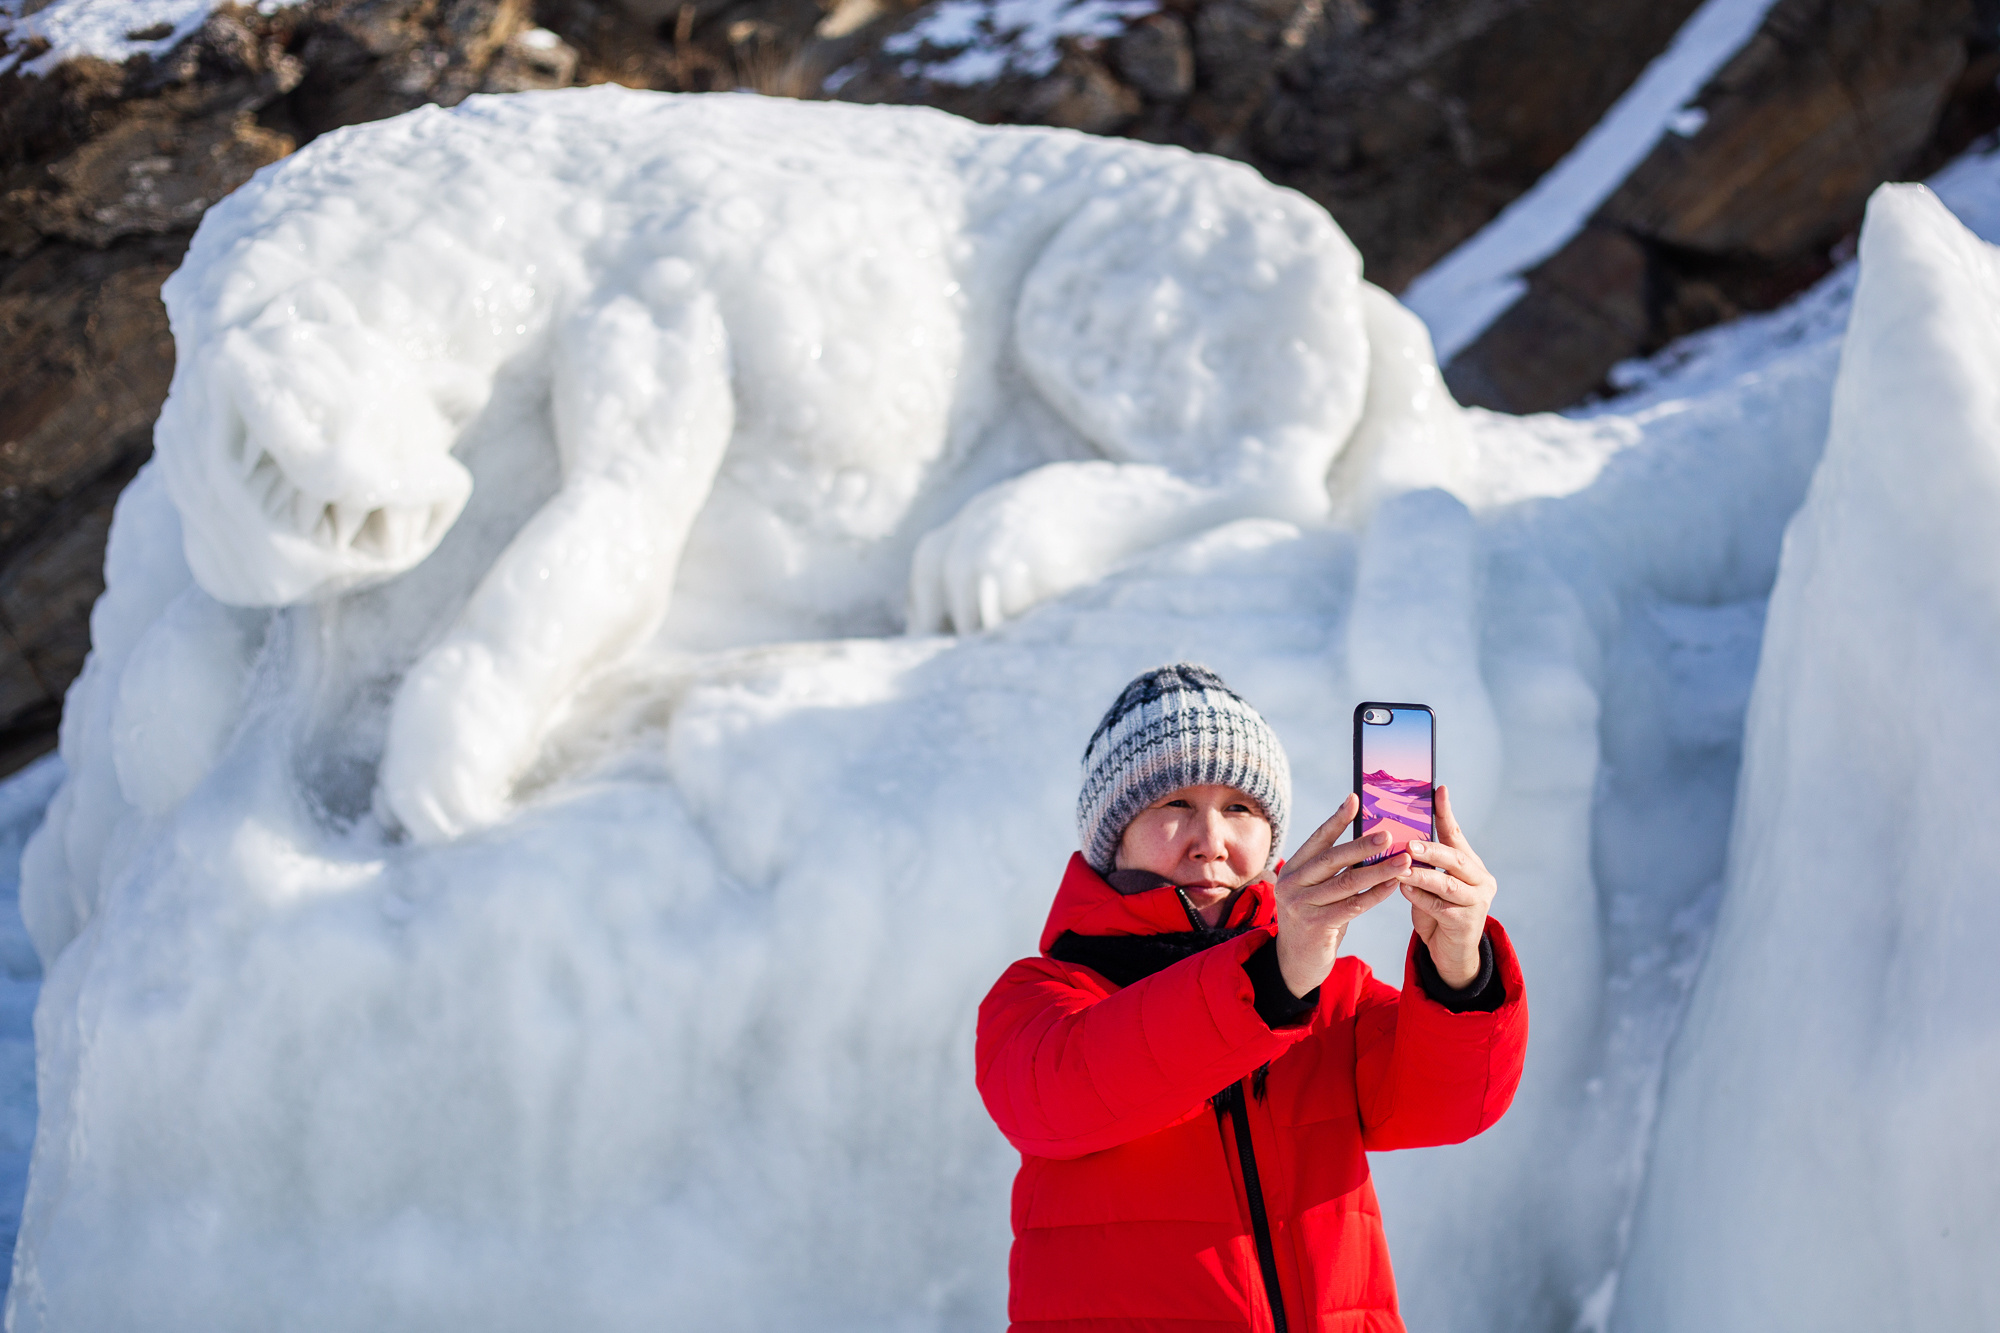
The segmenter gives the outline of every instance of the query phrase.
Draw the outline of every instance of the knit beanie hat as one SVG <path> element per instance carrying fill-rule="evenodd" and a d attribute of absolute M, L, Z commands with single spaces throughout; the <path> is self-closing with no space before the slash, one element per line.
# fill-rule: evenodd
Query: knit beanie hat
<path fill-rule="evenodd" d="M 1288 762 L 1280 741 L 1262 717 L 1207 667 L 1182 662 L 1147 671 L 1125 687 L 1093 733 L 1083 757 L 1083 782 L 1077 808 L 1080 842 L 1086 861 L 1101 874 L 1111 873 L 1124 830 L 1143 809 L 1174 790 L 1193 785 L 1222 784 L 1241 790 L 1258 804 L 1272 829 L 1271 854 L 1263 870 L 1275 863 L 1286 828 L 1291 784 Z"/>

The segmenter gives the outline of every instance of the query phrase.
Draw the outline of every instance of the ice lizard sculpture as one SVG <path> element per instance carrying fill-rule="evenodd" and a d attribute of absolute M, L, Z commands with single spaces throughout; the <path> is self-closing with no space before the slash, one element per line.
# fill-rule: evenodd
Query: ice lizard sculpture
<path fill-rule="evenodd" d="M 544 378 L 561 487 L 520 529 L 402 680 L 382 756 L 378 806 L 419 840 L 441 840 L 498 819 L 559 705 L 587 674 L 655 633 L 667 613 L 689 534 L 723 471 L 764 517 L 855 548 L 912 542 L 908 627 L 968 631 L 994 625 L 1167 537 L 1245 514 L 1313 520 L 1329 511 L 1328 471 L 1365 414 L 1374 450 L 1399 431 L 1449 435 L 1449 410 L 1420 325 L 1361 280 L 1356 252 L 1323 210 L 1240 165 L 1172 149 L 1047 130 L 982 128 L 935 112 L 593 90 L 472 100 L 326 135 L 211 212 L 166 294 L 180 359 L 155 438 L 196 581 L 223 604 L 270 607 L 332 597 L 409 572 L 435 550 L 466 504 L 473 480 L 453 449 L 500 379 Z M 1094 451 L 1001 480 L 928 535 L 907 532 L 918 495 L 1031 396 Z"/>

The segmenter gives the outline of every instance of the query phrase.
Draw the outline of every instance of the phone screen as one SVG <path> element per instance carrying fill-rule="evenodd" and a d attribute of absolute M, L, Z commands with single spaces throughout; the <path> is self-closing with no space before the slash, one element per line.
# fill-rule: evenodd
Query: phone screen
<path fill-rule="evenodd" d="M 1355 782 L 1362 804 L 1357 838 L 1387 826 L 1393 838 L 1387 850 L 1366 863 L 1403 853 L 1412 839 L 1428 841 L 1434 839 L 1433 788 L 1435 748 L 1434 715 L 1427 706 L 1406 704 L 1364 703 L 1355 712 Z"/>

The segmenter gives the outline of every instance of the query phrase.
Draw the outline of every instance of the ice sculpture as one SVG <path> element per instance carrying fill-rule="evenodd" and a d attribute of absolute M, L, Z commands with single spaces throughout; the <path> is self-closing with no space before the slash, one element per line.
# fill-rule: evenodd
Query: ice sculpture
<path fill-rule="evenodd" d="M 1369 399 L 1369 330 L 1355 251 L 1322 211 L 1238 165 L 1173 150 L 1049 131 L 987 130 L 925 111 L 803 106 L 747 97 L 660 99 L 611 88 L 473 103 L 330 134 L 212 213 L 166 295 L 181 355 L 157 444 L 197 582 L 223 604 L 280 607 L 394 578 L 427 558 L 458 518 L 473 481 L 453 452 L 503 376 L 544 386 L 562 484 L 513 536 L 403 684 L 384 745 L 383 809 L 421 840 L 493 823 L 558 707 L 584 676 L 659 629 L 696 519 L 724 476 L 735 544 L 784 543 L 777 564 L 855 564 L 857 551 L 909 546 L 943 480 L 996 425 L 996 405 L 1024 380 L 1072 453 L 990 490 L 918 545 L 908 595 L 912 629 L 989 627 L 1173 534 L 1239 515 L 1318 518 L 1330 504 L 1324 479 Z M 1404 312 L 1379 363 L 1402 378 L 1378 387 L 1375 434 L 1455 428 L 1420 327 Z"/>
<path fill-rule="evenodd" d="M 1992 1144 L 2000 1141 L 2000 1037 L 1990 996 L 1991 943 L 2000 932 L 2000 896 L 1993 891 L 2000 701 L 1992 685 L 2000 650 L 2000 554 L 1992 516 L 2000 509 L 2000 251 L 1970 234 L 1923 186 L 1885 186 L 1872 198 L 1860 243 L 1861 273 L 1836 385 L 1834 422 L 1807 500 L 1789 529 L 1749 715 L 1726 893 L 1713 946 L 1670 1062 L 1657 1138 L 1614 1322 L 1618 1330 L 1987 1328 L 2000 1318 Z"/>

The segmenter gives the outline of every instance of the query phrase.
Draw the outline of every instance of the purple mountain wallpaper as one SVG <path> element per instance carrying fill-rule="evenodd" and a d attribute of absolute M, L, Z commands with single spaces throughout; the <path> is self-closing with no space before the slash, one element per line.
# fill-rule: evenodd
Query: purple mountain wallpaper
<path fill-rule="evenodd" d="M 1387 725 L 1364 725 L 1362 732 L 1362 835 L 1388 822 L 1393 840 L 1384 857 L 1404 851 L 1411 839 L 1430 840 L 1433 836 L 1432 714 L 1420 709 L 1394 709 Z"/>

